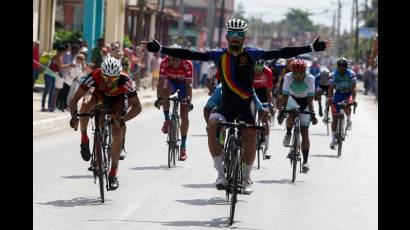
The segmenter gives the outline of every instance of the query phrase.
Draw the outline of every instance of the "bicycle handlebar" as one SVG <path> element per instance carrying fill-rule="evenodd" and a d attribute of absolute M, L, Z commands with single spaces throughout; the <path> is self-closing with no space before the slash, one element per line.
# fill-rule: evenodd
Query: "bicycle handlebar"
<path fill-rule="evenodd" d="M 296 113 L 301 114 L 308 114 L 314 116 L 316 115 L 314 114 L 316 113 L 307 111 L 291 110 L 281 110 L 285 113 L 287 113 L 298 114 Z"/>
<path fill-rule="evenodd" d="M 232 128 L 240 128 L 238 129 L 248 128 L 260 130 L 264 130 L 265 128 L 265 127 L 257 125 L 253 125 L 247 124 L 243 122 L 235 123 L 229 122 L 225 122 L 219 121 L 218 123 L 220 126 Z"/>

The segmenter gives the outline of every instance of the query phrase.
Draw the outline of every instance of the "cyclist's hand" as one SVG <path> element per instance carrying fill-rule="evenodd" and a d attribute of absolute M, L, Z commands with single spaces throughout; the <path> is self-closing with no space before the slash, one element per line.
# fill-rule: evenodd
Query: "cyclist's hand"
<path fill-rule="evenodd" d="M 328 48 L 332 47 L 332 41 L 330 40 L 323 41 L 319 41 L 320 37 L 321 36 L 317 37 L 313 44 L 312 43 L 315 52 L 322 51 L 323 51 Z"/>
<path fill-rule="evenodd" d="M 154 39 L 153 38 L 151 42 L 148 42 L 144 41 L 140 43 L 144 44 L 142 45 L 146 47 L 149 52 L 153 52 L 155 53 L 160 51 L 161 45 L 157 40 Z"/>
<path fill-rule="evenodd" d="M 277 117 L 278 123 L 281 125 L 282 124 L 285 117 L 285 115 L 283 111 L 284 111 L 284 110 L 283 106 L 279 112 L 278 116 Z"/>
<path fill-rule="evenodd" d="M 162 100 L 160 98 L 156 98 L 158 99 L 154 102 L 154 106 L 158 109 L 160 109 L 161 104 L 162 106 Z"/>
<path fill-rule="evenodd" d="M 77 115 L 77 110 L 76 110 L 71 113 L 70 126 L 72 128 L 76 131 L 78 127 L 79 118 L 78 120 Z"/>
<path fill-rule="evenodd" d="M 311 115 L 311 120 L 313 125 L 315 125 L 319 122 L 318 121 L 316 117 Z"/>
<path fill-rule="evenodd" d="M 356 107 L 357 107 L 358 104 L 356 100 L 352 100 L 354 101 L 352 102 L 355 108 Z"/>

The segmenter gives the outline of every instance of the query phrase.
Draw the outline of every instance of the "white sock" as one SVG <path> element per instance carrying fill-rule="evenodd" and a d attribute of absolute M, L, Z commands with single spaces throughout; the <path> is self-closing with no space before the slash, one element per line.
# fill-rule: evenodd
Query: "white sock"
<path fill-rule="evenodd" d="M 335 141 L 336 133 L 337 132 L 332 131 L 332 141 Z"/>
<path fill-rule="evenodd" d="M 251 169 L 252 171 L 252 165 L 248 165 L 244 163 L 242 164 L 243 168 L 243 171 L 244 179 L 250 179 Z"/>
<path fill-rule="evenodd" d="M 266 151 L 269 147 L 269 135 L 267 135 L 266 134 L 265 139 Z"/>
<path fill-rule="evenodd" d="M 214 165 L 215 168 L 218 172 L 218 177 L 222 177 L 224 176 L 223 163 L 222 159 L 222 155 L 220 155 L 216 157 L 213 157 Z"/>

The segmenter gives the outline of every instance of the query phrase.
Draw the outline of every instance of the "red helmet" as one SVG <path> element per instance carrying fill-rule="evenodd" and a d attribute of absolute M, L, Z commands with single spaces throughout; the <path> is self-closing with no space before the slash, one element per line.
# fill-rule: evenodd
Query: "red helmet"
<path fill-rule="evenodd" d="M 292 60 L 291 66 L 291 70 L 295 72 L 302 72 L 306 71 L 307 67 L 307 63 L 303 60 L 302 59 L 298 59 L 293 61 Z"/>

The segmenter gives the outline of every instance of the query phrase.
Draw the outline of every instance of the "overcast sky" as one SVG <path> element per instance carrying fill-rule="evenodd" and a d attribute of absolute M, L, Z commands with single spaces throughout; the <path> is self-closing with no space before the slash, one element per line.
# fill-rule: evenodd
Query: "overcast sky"
<path fill-rule="evenodd" d="M 309 17 L 316 24 L 324 24 L 332 27 L 333 13 L 337 10 L 338 4 L 337 5 L 338 0 L 235 0 L 235 9 L 237 9 L 238 4 L 241 3 L 244 7 L 245 14 L 248 19 L 251 15 L 261 19 L 266 22 L 273 21 L 279 21 L 285 18 L 288 8 L 297 8 L 310 11 L 310 12 L 315 14 Z M 352 0 L 341 0 L 342 4 L 341 19 L 341 33 L 344 30 L 350 31 L 351 23 Z M 359 9 L 360 11 L 360 6 L 364 0 L 358 0 L 359 4 Z M 368 0 L 368 4 L 371 2 Z"/>

